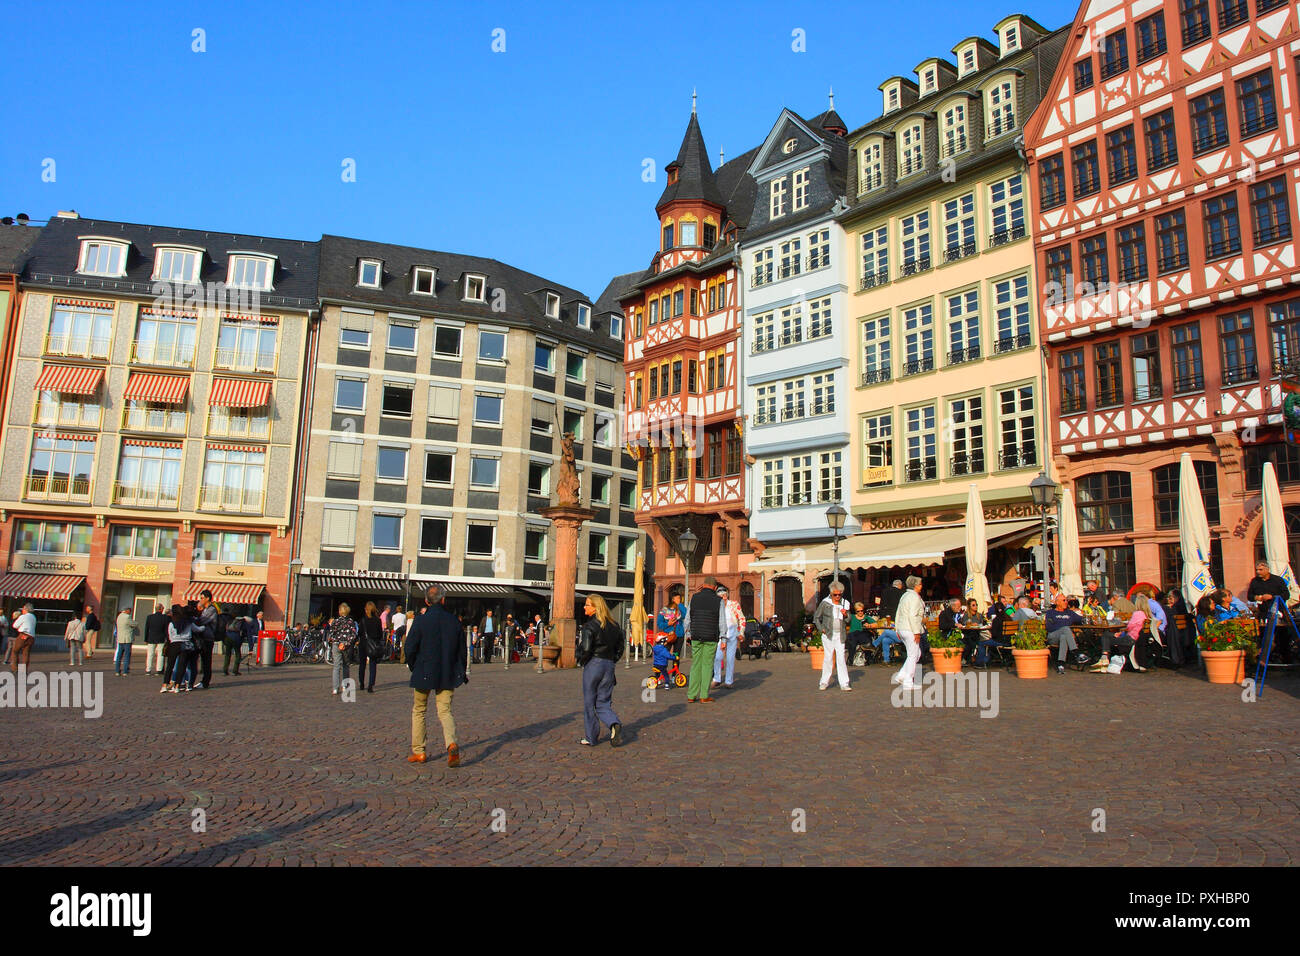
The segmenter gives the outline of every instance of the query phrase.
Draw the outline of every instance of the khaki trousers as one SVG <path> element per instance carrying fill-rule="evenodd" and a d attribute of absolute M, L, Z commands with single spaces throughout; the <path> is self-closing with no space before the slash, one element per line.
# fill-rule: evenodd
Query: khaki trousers
<path fill-rule="evenodd" d="M 416 689 L 414 693 L 412 717 L 412 753 L 425 754 L 428 700 L 431 692 Z M 452 711 L 453 690 L 436 691 L 435 698 L 436 712 L 441 723 L 446 746 L 457 745 L 456 729 Z"/>

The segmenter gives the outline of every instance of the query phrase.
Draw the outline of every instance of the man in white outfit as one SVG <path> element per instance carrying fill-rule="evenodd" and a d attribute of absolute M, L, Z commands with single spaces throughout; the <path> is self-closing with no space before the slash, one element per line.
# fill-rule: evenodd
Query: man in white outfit
<path fill-rule="evenodd" d="M 722 601 L 723 624 L 725 628 L 724 636 L 715 653 L 713 677 L 710 687 L 715 689 L 725 676 L 725 686 L 732 687 L 734 683 L 734 668 L 739 639 L 743 631 L 744 623 L 743 613 L 738 602 L 730 599 L 727 587 L 720 583 L 716 590 Z M 725 663 L 725 675 L 723 671 Z"/>
<path fill-rule="evenodd" d="M 895 628 L 906 652 L 907 657 L 899 672 L 891 678 L 891 683 L 900 685 L 907 690 L 917 689 L 919 685 L 915 683 L 915 671 L 921 654 L 920 637 L 925 631 L 924 615 L 925 609 L 920 594 L 922 582 L 918 576 L 909 576 L 906 581 L 906 588 L 899 602 L 895 618 Z"/>
<path fill-rule="evenodd" d="M 828 689 L 833 662 L 837 664 L 837 679 L 842 690 L 851 691 L 846 663 L 845 639 L 850 608 L 848 602 L 843 599 L 843 584 L 837 580 L 830 585 L 830 594 L 818 605 L 814 617 L 814 625 L 822 636 L 823 652 L 823 666 L 819 689 L 824 690 Z"/>

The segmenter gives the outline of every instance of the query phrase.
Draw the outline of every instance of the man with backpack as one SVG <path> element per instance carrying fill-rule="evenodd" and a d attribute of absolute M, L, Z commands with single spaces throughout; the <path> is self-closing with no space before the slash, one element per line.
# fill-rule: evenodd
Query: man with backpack
<path fill-rule="evenodd" d="M 224 652 L 224 663 L 223 672 L 226 676 L 230 676 L 230 663 L 233 655 L 235 667 L 234 672 L 235 676 L 240 676 L 241 654 L 242 646 L 248 636 L 247 618 L 227 615 L 219 615 L 219 619 L 224 626 L 223 636 Z"/>

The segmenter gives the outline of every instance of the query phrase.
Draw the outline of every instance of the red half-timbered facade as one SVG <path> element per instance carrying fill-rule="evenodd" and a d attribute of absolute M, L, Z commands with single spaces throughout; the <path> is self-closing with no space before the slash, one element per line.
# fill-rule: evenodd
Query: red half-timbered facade
<path fill-rule="evenodd" d="M 663 603 L 671 589 L 682 582 L 684 569 L 679 556 L 678 538 L 688 527 L 699 541 L 690 573 L 711 575 L 730 586 L 735 597 L 752 602 L 756 578 L 746 573 L 750 557 L 739 377 L 740 291 L 734 252 L 739 228 L 731 200 L 746 188 L 746 155 L 712 171 L 696 116 L 693 112 L 679 154 L 664 170 L 667 182 L 657 206 L 659 245 L 646 272 L 628 277 L 618 301 L 625 316 L 626 440 L 638 462 L 637 523 L 648 531 L 654 545 L 656 602 Z"/>
<path fill-rule="evenodd" d="M 1084 0 L 1049 92 L 1026 127 L 1039 286 L 1057 478 L 1074 489 L 1085 575 L 1122 587 L 1142 580 L 1171 587 L 1178 579 L 1177 465 L 1185 450 L 1195 461 L 1214 539 L 1212 569 L 1218 581 L 1243 589 L 1262 545 L 1259 514 L 1262 462 L 1276 461 L 1289 521 L 1300 525 L 1300 461 L 1281 437 L 1279 371 L 1300 359 L 1300 278 L 1294 235 L 1300 174 L 1297 67 L 1300 56 L 1300 25 L 1295 4 L 1264 0 Z"/>

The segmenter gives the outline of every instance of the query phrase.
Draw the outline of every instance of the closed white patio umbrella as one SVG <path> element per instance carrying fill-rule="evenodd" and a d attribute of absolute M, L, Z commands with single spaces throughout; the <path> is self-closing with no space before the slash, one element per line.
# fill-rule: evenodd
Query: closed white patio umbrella
<path fill-rule="evenodd" d="M 1273 462 L 1265 462 L 1263 471 L 1262 508 L 1262 528 L 1264 537 L 1265 557 L 1271 573 L 1279 576 L 1287 583 L 1292 603 L 1300 598 L 1300 588 L 1296 582 L 1294 573 L 1289 563 L 1289 549 L 1283 508 Z"/>
<path fill-rule="evenodd" d="M 968 572 L 965 585 L 965 596 L 968 600 L 972 598 L 978 600 L 981 611 L 985 611 L 991 603 L 989 587 L 986 576 L 987 556 L 987 542 L 982 504 L 977 485 L 973 482 L 969 485 L 969 490 L 965 531 L 965 553 Z"/>
<path fill-rule="evenodd" d="M 1215 588 L 1209 567 L 1210 551 L 1210 535 L 1200 489 L 1190 455 L 1185 452 L 1180 459 L 1179 518 L 1180 544 L 1183 556 L 1182 585 L 1184 598 L 1189 611 L 1195 608 L 1200 599 Z"/>
<path fill-rule="evenodd" d="M 1065 486 L 1062 495 L 1060 528 L 1058 540 L 1060 553 L 1059 560 L 1059 587 L 1068 596 L 1084 598 L 1081 571 L 1077 518 L 1073 495 L 1070 488 Z"/>

